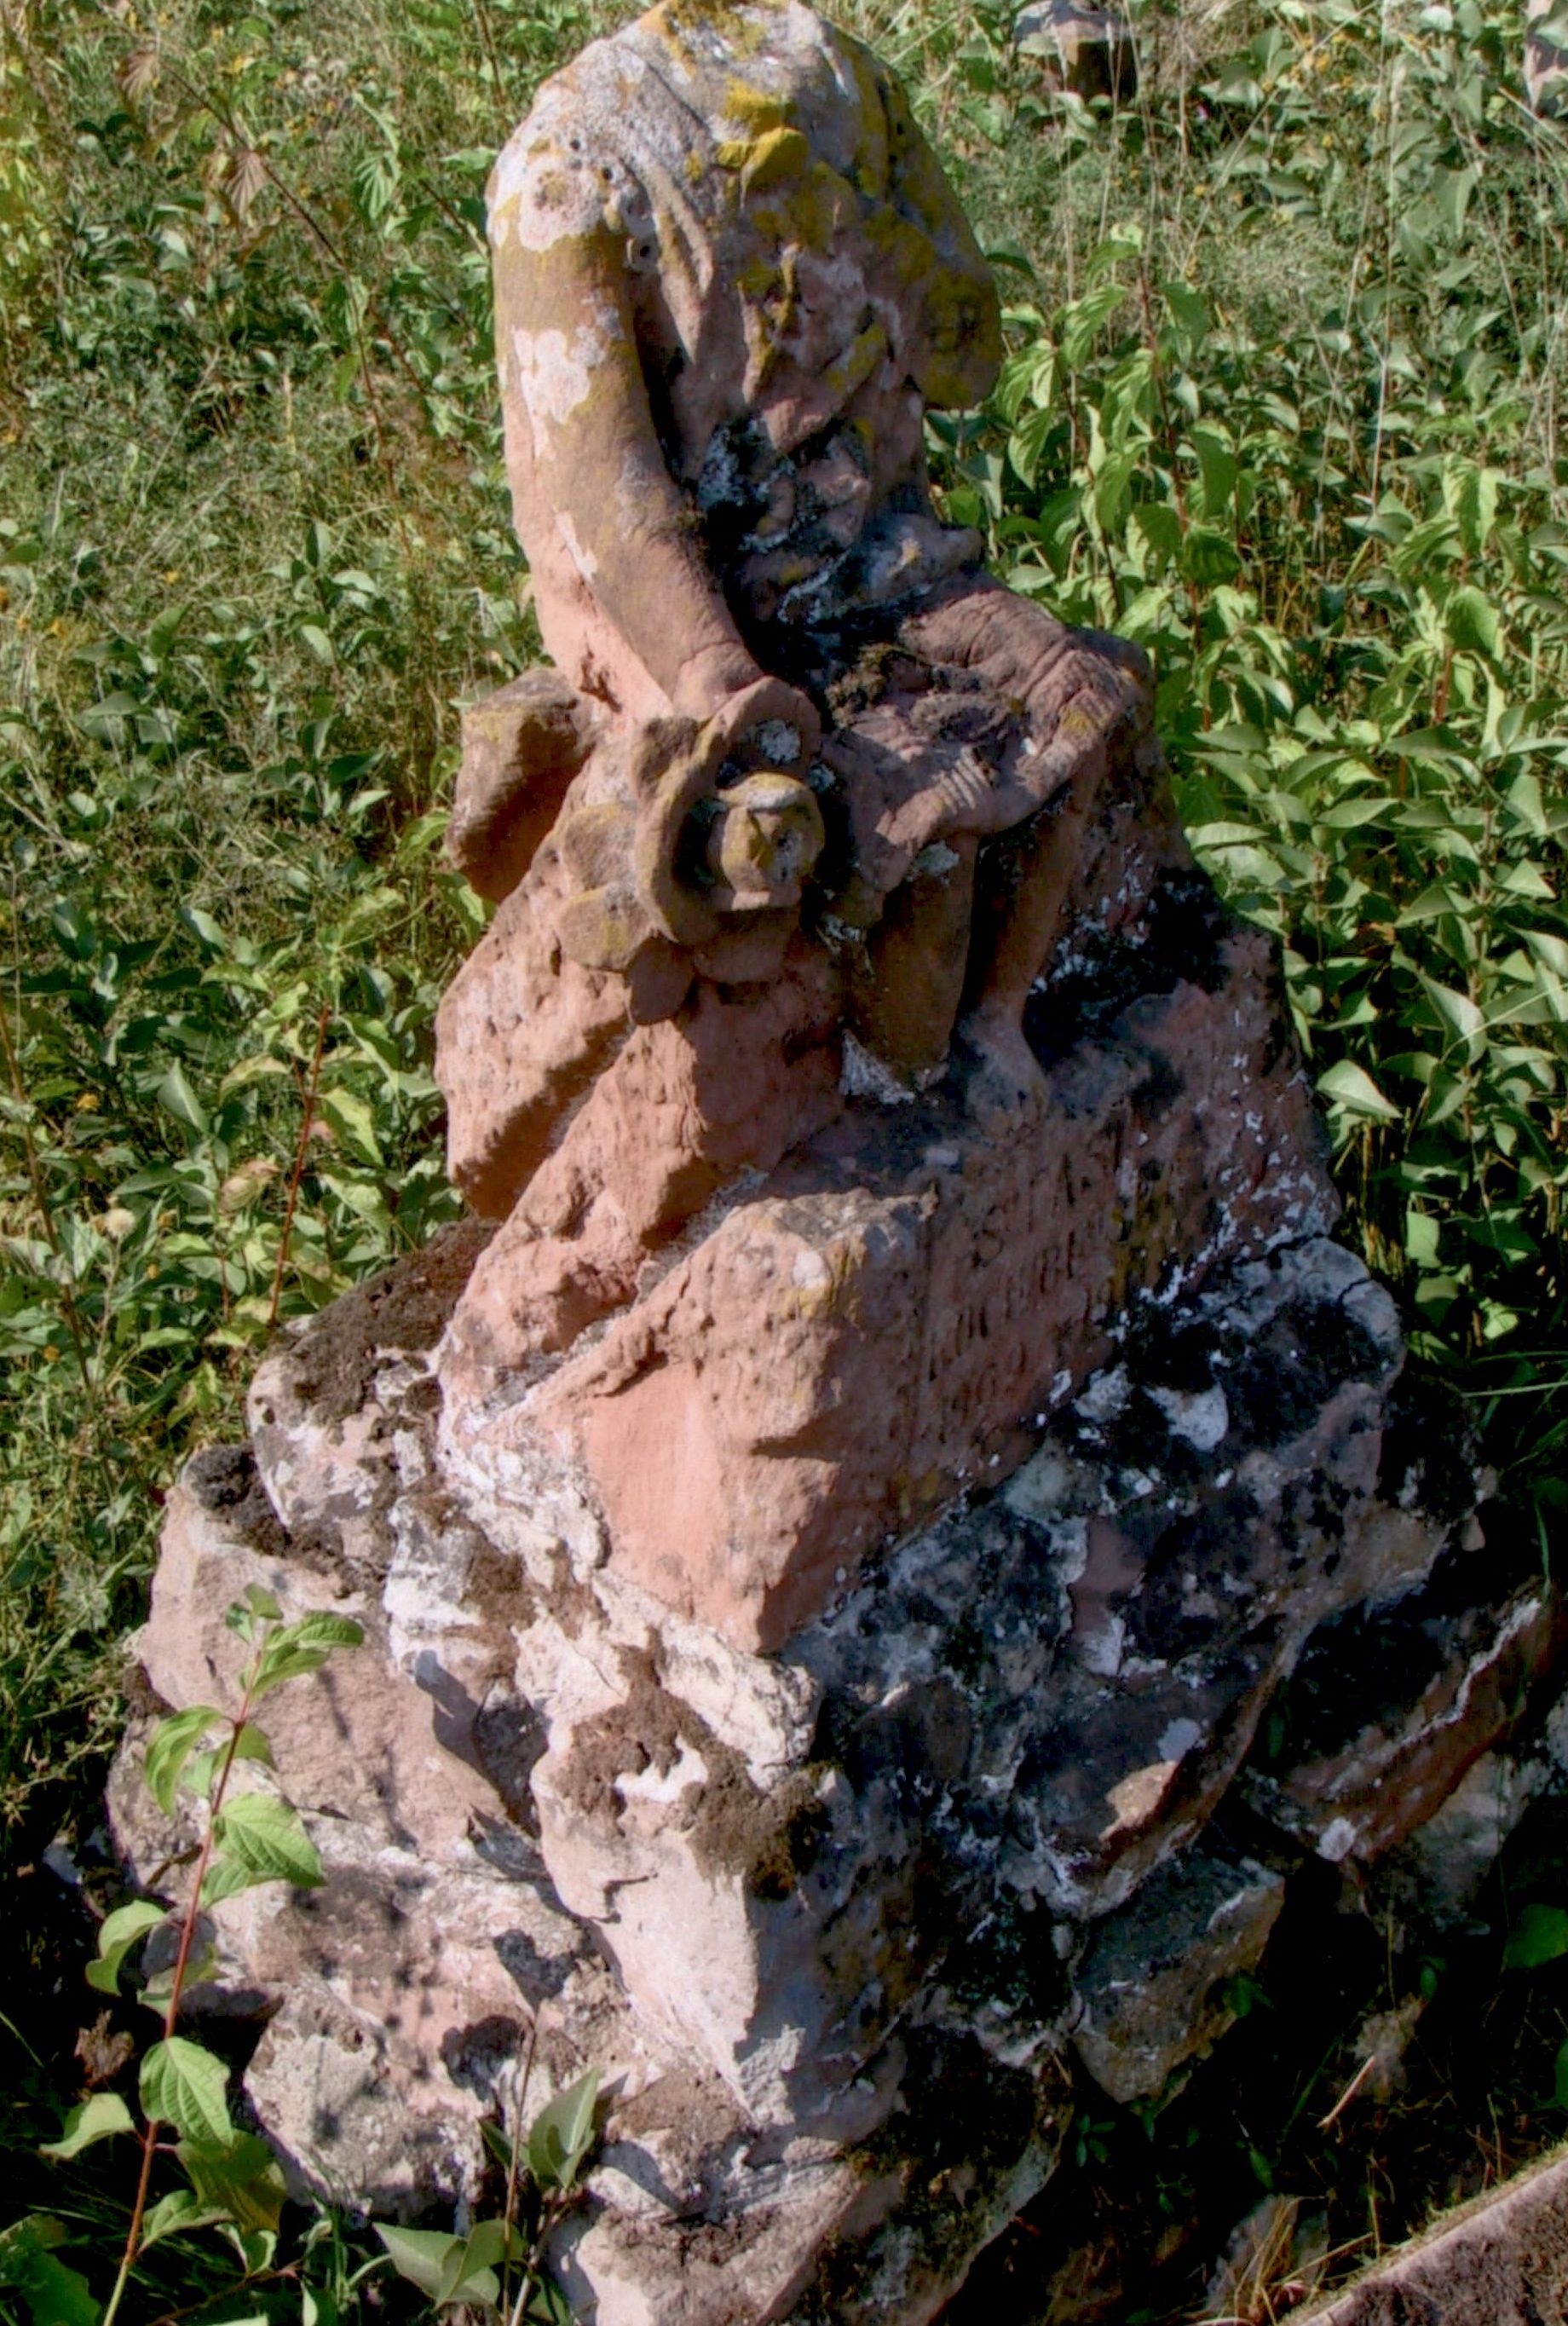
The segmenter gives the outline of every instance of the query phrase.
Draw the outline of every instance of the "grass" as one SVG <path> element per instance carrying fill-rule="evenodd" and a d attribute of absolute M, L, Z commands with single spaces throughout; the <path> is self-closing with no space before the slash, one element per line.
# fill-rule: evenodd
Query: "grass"
<path fill-rule="evenodd" d="M 47 1990 L 60 1940 L 40 1856 L 58 1830 L 83 1844 L 119 1714 L 123 1642 L 144 1599 L 162 1489 L 192 1447 L 236 1430 L 246 1374 L 275 1317 L 316 1306 L 449 1216 L 428 1041 L 434 1002 L 478 923 L 437 852 L 460 702 L 526 665 L 537 645 L 500 470 L 480 195 L 489 156 L 551 65 L 626 11 L 553 0 L 258 0 L 255 8 L 7 0 L 0 10 L 0 814 L 6 826 L 0 1192 L 0 1822 L 19 1977 Z M 1331 1112 L 1350 1231 L 1402 1293 L 1421 1351 L 1470 1397 L 1520 1527 L 1556 1553 L 1568 1391 L 1562 1214 L 1568 928 L 1560 901 L 1568 739 L 1568 464 L 1562 447 L 1568 141 L 1519 104 L 1517 8 L 1233 0 L 1141 11 L 1146 71 L 1139 99 L 1113 119 L 1047 100 L 992 5 L 849 0 L 840 13 L 902 69 L 1002 272 L 1014 352 L 989 408 L 934 430 L 938 469 L 953 513 L 985 526 L 997 568 L 1071 619 L 1109 623 L 1151 647 L 1183 811 L 1220 885 L 1282 939 L 1296 1020 Z"/>

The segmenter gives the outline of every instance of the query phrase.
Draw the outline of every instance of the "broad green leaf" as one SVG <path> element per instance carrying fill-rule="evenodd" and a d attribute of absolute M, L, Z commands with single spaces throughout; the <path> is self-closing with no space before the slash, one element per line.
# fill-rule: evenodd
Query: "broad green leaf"
<path fill-rule="evenodd" d="M 210 1859 L 201 1884 L 200 1905 L 205 1910 L 220 1902 L 264 1884 L 274 1877 L 219 1852 Z"/>
<path fill-rule="evenodd" d="M 436 2296 L 438 2307 L 459 2302 L 493 2304 L 499 2300 L 499 2282 L 491 2262 L 498 2260 L 508 2241 L 504 2223 L 487 2222 L 477 2225 L 459 2251 L 449 2258 Z M 515 2240 L 513 2250 L 526 2250 Z"/>
<path fill-rule="evenodd" d="M 1210 312 L 1205 298 L 1186 285 L 1174 281 L 1162 285 L 1162 294 L 1167 305 L 1185 357 L 1190 361 L 1196 356 L 1210 329 Z"/>
<path fill-rule="evenodd" d="M 468 2239 L 465 2258 L 465 2274 L 479 2268 L 498 2266 L 510 2252 L 513 2260 L 522 2257 L 527 2250 L 526 2241 L 514 2226 L 509 2231 L 506 2222 L 497 2219 L 488 2219 L 476 2224 Z"/>
<path fill-rule="evenodd" d="M 1178 511 L 1169 504 L 1162 501 L 1148 501 L 1137 504 L 1130 513 L 1129 523 L 1144 538 L 1150 557 L 1155 561 L 1174 562 L 1179 555 L 1182 543 L 1182 526 Z"/>
<path fill-rule="evenodd" d="M 176 1791 L 181 1770 L 202 1736 L 225 1717 L 217 1707 L 199 1704 L 176 1712 L 160 1723 L 149 1741 L 144 1758 L 144 1774 L 150 1791 L 166 1816 L 172 1813 Z"/>
<path fill-rule="evenodd" d="M 1501 630 L 1497 612 L 1479 589 L 1468 584 L 1456 589 L 1449 599 L 1445 609 L 1446 628 L 1451 641 L 1459 649 L 1497 657 Z"/>
<path fill-rule="evenodd" d="M 275 2154 L 265 2141 L 246 2132 L 226 2145 L 188 2140 L 180 2143 L 177 2153 L 199 2204 L 220 2210 L 242 2231 L 276 2230 L 287 2193 L 286 2184 Z"/>
<path fill-rule="evenodd" d="M 1203 588 L 1232 582 L 1241 571 L 1241 560 L 1229 534 L 1211 525 L 1194 524 L 1190 526 L 1183 541 L 1180 563 L 1184 577 Z"/>
<path fill-rule="evenodd" d="M 1069 369 L 1076 370 L 1083 364 L 1099 333 L 1128 296 L 1124 287 L 1112 280 L 1099 284 L 1065 311 L 1060 343 L 1063 361 Z"/>
<path fill-rule="evenodd" d="M 1191 433 L 1191 445 L 1200 465 L 1202 483 L 1202 514 L 1210 519 L 1220 517 L 1229 502 L 1239 472 L 1239 465 L 1231 448 L 1217 429 L 1195 428 Z"/>
<path fill-rule="evenodd" d="M 1503 1958 L 1505 1968 L 1536 1968 L 1568 1955 L 1568 1910 L 1536 1902 L 1525 1906 L 1508 1939 Z"/>
<path fill-rule="evenodd" d="M 1480 171 L 1471 165 L 1458 170 L 1441 168 L 1433 172 L 1433 196 L 1451 232 L 1456 239 L 1461 237 L 1471 197 L 1480 180 Z M 1475 554 L 1484 545 L 1489 528 L 1489 525 L 1476 544 Z"/>
<path fill-rule="evenodd" d="M 223 952 L 226 942 L 220 928 L 209 914 L 187 903 L 178 907 L 181 919 L 208 951 Z"/>
<path fill-rule="evenodd" d="M 600 2080 L 599 2070 L 595 2067 L 562 2093 L 557 2095 L 536 2117 L 528 2135 L 528 2161 L 531 2172 L 541 2186 L 570 2190 L 592 2142 L 594 2109 Z"/>
<path fill-rule="evenodd" d="M 1421 981 L 1424 991 L 1442 1021 L 1462 1047 L 1470 1064 L 1479 1061 L 1487 1046 L 1487 1028 L 1484 1015 L 1472 999 L 1423 974 Z"/>
<path fill-rule="evenodd" d="M 1313 821 L 1321 827 L 1331 832 L 1357 830 L 1382 820 L 1396 803 L 1390 796 L 1375 795 L 1370 796 L 1361 795 L 1342 801 L 1314 816 Z"/>
<path fill-rule="evenodd" d="M 1007 450 L 1010 461 L 1025 486 L 1034 487 L 1043 450 L 1053 430 L 1060 425 L 1060 414 L 1048 407 L 1031 410 L 1020 420 L 1009 437 Z"/>
<path fill-rule="evenodd" d="M 188 2189 L 171 2191 L 150 2209 L 144 2225 L 142 2242 L 144 2250 L 171 2236 L 221 2224 L 225 2219 L 222 2209 L 205 2205 Z"/>
<path fill-rule="evenodd" d="M 237 1795 L 227 1801 L 218 1819 L 217 1838 L 223 1856 L 258 1878 L 283 1880 L 301 1887 L 319 1886 L 323 1879 L 320 1858 L 293 1807 L 277 1797 L 262 1791 Z"/>
<path fill-rule="evenodd" d="M 135 1900 L 111 1912 L 100 1925 L 97 1940 L 99 1958 L 88 1966 L 85 1974 L 88 1983 L 102 1992 L 111 1995 L 118 1993 L 118 1978 L 125 1956 L 140 1939 L 167 1920 L 169 1911 L 150 1900 Z"/>
<path fill-rule="evenodd" d="M 320 1670 L 336 1648 L 358 1646 L 364 1639 L 363 1627 L 352 1619 L 319 1610 L 274 1633 L 263 1651 L 253 1689 L 253 1700 L 285 1681 Z"/>
<path fill-rule="evenodd" d="M 1354 1115 L 1372 1120 L 1396 1121 L 1402 1119 L 1400 1110 L 1389 1102 L 1364 1069 L 1351 1060 L 1341 1060 L 1327 1069 L 1317 1080 L 1320 1095 Z"/>
<path fill-rule="evenodd" d="M 380 1168 L 384 1159 L 376 1134 L 374 1111 L 365 1096 L 345 1086 L 321 1091 L 318 1100 L 318 1112 L 346 1147 L 361 1160 Z"/>
<path fill-rule="evenodd" d="M 55 2161 L 69 2160 L 99 2141 L 121 2133 L 134 2133 L 137 2126 L 125 2101 L 116 2094 L 102 2091 L 92 2095 L 69 2110 L 60 2138 L 41 2147 L 40 2154 Z"/>
<path fill-rule="evenodd" d="M 97 2326 L 102 2310 L 83 2276 L 55 2258 L 55 2249 L 70 2241 L 63 2223 L 46 2216 L 26 2215 L 0 2231 L 0 2288 L 14 2292 L 26 2306 L 32 2326 Z"/>
<path fill-rule="evenodd" d="M 166 1073 L 157 1089 L 158 1103 L 173 1117 L 199 1136 L 204 1135 L 209 1125 L 205 1111 L 190 1084 L 182 1066 L 176 1062 Z"/>
<path fill-rule="evenodd" d="M 460 2259 L 466 2242 L 462 2238 L 449 2232 L 409 2229 L 376 2222 L 374 2228 L 400 2275 L 432 2301 L 437 2298 L 448 2267 L 454 2256 Z"/>
<path fill-rule="evenodd" d="M 234 1739 L 233 1757 L 236 1762 L 246 1762 L 262 1765 L 270 1769 L 275 1767 L 272 1745 L 264 1731 L 254 1722 L 246 1721 Z"/>
<path fill-rule="evenodd" d="M 1441 1224 L 1433 1216 L 1409 1206 L 1406 1217 L 1406 1250 L 1414 1265 L 1423 1268 L 1434 1268 L 1438 1262 Z"/>
<path fill-rule="evenodd" d="M 236 2136 L 227 2105 L 227 2071 L 223 2062 L 205 2048 L 184 2037 L 172 2035 L 153 2045 L 142 2061 L 140 2088 L 143 2109 L 149 2120 L 171 2124 L 182 2138 L 208 2142 L 221 2147 L 232 2145 Z"/>

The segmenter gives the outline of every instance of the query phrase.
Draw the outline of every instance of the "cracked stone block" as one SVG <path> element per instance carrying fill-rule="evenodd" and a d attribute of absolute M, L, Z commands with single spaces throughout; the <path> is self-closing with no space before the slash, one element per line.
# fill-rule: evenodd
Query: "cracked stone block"
<path fill-rule="evenodd" d="M 883 1546 L 977 1483 L 994 1483 L 1027 1457 L 1046 1413 L 1106 1359 L 1127 1307 L 1172 1276 L 1191 1286 L 1234 1257 L 1322 1231 L 1335 1214 L 1298 1065 L 1282 1046 L 1263 940 L 1215 927 L 1192 896 L 1175 916 L 1189 935 L 1184 972 L 1167 971 L 1135 947 L 1129 997 L 1115 954 L 1096 963 L 1098 983 L 1116 1000 L 1049 1065 L 1050 1108 L 1028 1139 L 997 1143 L 937 1094 L 905 1105 L 852 1104 L 760 1184 L 740 1192 L 639 1298 L 560 1362 L 477 1400 L 447 1383 L 440 1461 L 478 1522 L 499 1540 L 543 1499 L 629 1580 L 746 1650 L 780 1648 Z M 1039 1000 L 1039 1048 L 1074 1008 L 1070 974 Z"/>
<path fill-rule="evenodd" d="M 1278 1903 L 1278 1877 L 1218 1858 L 1198 1838 L 1245 1757 L 1272 1696 L 1321 1627 L 1357 1607 L 1402 1608 L 1430 1576 L 1473 1560 L 1462 1460 L 1408 1406 L 1391 1307 L 1354 1258 L 1320 1237 L 1227 1269 L 1125 1311 L 1101 1368 L 1036 1426 L 1027 1459 L 895 1543 L 776 1652 L 759 1656 L 650 1596 L 541 1496 L 529 1531 L 493 1540 L 443 1474 L 429 1345 L 462 1262 L 438 1261 L 292 1334 L 271 1365 L 258 1452 L 200 1456 L 175 1493 L 142 1658 L 153 1689 L 172 1700 L 231 1700 L 240 1650 L 221 1613 L 255 1579 L 294 1611 L 330 1605 L 363 1622 L 367 1643 L 277 1699 L 279 1763 L 329 1870 L 323 1893 L 257 1892 L 218 1908 L 221 1996 L 271 2018 L 248 2076 L 252 2101 L 300 2188 L 359 2188 L 404 2215 L 477 2189 L 481 2117 L 506 2118 L 524 2031 L 538 2026 L 533 2107 L 593 2061 L 617 2083 L 585 2213 L 564 2236 L 561 2269 L 602 2321 L 740 2320 L 763 2284 L 778 2319 L 906 2321 L 933 2314 L 981 2244 L 1048 2178 L 1070 2110 L 1072 2048 L 1114 2094 L 1141 2097 L 1223 2031 L 1227 1979 L 1256 1959 Z M 135 1863 L 161 1864 L 172 1838 L 139 1788 L 128 1751 L 112 1789 L 117 1830 Z M 345 1383 L 378 1409 L 374 1437 L 342 1435 Z M 301 1528 L 285 1532 L 259 1479 Z"/>
<path fill-rule="evenodd" d="M 1075 1979 L 1084 2014 L 1073 2033 L 1073 2046 L 1086 2069 L 1111 2098 L 1125 2106 L 1158 2094 L 1179 2067 L 1207 2053 L 1235 2020 L 1229 1984 L 1257 1966 L 1284 1902 L 1285 1876 L 1248 1860 L 1229 1862 L 1200 1845 L 1147 1881 L 1131 1903 L 1098 1926 Z"/>
<path fill-rule="evenodd" d="M 1254 1807 L 1330 1862 L 1378 1860 L 1446 1810 L 1455 1847 L 1461 1821 L 1482 1814 L 1480 1793 L 1463 1791 L 1471 1771 L 1524 1725 L 1568 1642 L 1568 1618 L 1555 1586 L 1518 1558 L 1529 1578 L 1507 1589 L 1508 1560 L 1491 1555 L 1478 1562 L 1479 1528 L 1423 1584 L 1391 1605 L 1359 1608 L 1323 1629 L 1302 1660 L 1285 1702 L 1285 1730 L 1274 1755 L 1259 1757 L 1245 1783 Z"/>

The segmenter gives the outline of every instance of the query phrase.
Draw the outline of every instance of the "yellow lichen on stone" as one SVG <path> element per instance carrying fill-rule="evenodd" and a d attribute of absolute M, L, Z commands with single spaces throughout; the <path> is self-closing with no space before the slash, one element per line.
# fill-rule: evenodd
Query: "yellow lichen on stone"
<path fill-rule="evenodd" d="M 780 126 L 766 132 L 754 141 L 751 155 L 741 171 L 743 193 L 801 174 L 810 159 L 810 144 L 802 131 Z"/>
<path fill-rule="evenodd" d="M 664 0 L 645 19 L 677 53 L 686 53 L 691 36 L 705 33 L 719 40 L 737 56 L 748 56 L 765 51 L 770 47 L 767 20 L 774 9 L 755 0 L 749 7 L 734 5 L 734 0 Z"/>
<path fill-rule="evenodd" d="M 786 100 L 736 79 L 731 81 L 726 94 L 724 110 L 726 118 L 737 122 L 753 137 L 761 136 L 768 130 L 790 125 L 792 109 Z"/>
<path fill-rule="evenodd" d="M 624 972 L 653 932 L 646 912 L 628 889 L 606 888 L 579 893 L 566 901 L 557 916 L 556 932 L 563 952 L 583 967 Z"/>

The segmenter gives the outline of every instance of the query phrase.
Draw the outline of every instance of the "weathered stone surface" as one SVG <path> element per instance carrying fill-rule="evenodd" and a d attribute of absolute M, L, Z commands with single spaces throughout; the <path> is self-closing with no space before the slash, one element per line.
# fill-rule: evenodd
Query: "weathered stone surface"
<path fill-rule="evenodd" d="M 446 839 L 447 854 L 480 896 L 497 902 L 517 886 L 556 819 L 571 780 L 588 758 L 598 732 L 593 704 L 556 672 L 535 668 L 461 713 L 462 756 Z"/>
<path fill-rule="evenodd" d="M 1253 1804 L 1329 1860 L 1374 1860 L 1416 1831 L 1458 1792 L 1471 1767 L 1524 1722 L 1568 1639 L 1568 1623 L 1556 1587 L 1540 1575 L 1498 1598 L 1495 1562 L 1489 1561 L 1486 1592 L 1474 1558 L 1462 1549 L 1452 1555 L 1424 1588 L 1390 1608 L 1360 1610 L 1327 1628 L 1311 1646 L 1292 1682 L 1287 1765 L 1258 1768 L 1247 1781 Z"/>
<path fill-rule="evenodd" d="M 1137 94 L 1138 84 L 1137 50 L 1131 26 L 1118 11 L 1080 5 L 1080 0 L 1035 0 L 1018 14 L 1013 33 L 1021 53 L 1040 59 L 1051 84 L 1087 100 L 1101 96 L 1128 103 Z"/>
<path fill-rule="evenodd" d="M 425 1250 L 345 1295 L 322 1315 L 285 1330 L 256 1371 L 246 1405 L 250 1440 L 268 1498 L 294 1539 L 295 1554 L 312 1546 L 375 1585 L 385 1568 L 387 1553 L 385 1521 L 395 1484 L 392 1418 L 413 1395 L 431 1401 L 422 1358 L 435 1346 L 492 1231 L 483 1222 L 469 1221 L 440 1233 Z"/>
<path fill-rule="evenodd" d="M 472 1395 L 462 1345 L 446 1358 L 445 1460 L 483 1522 L 500 1533 L 547 1476 L 580 1503 L 580 1529 L 601 1529 L 612 1564 L 682 1614 L 714 1624 L 741 1648 L 776 1647 L 851 1577 L 866 1554 L 947 1502 L 974 1477 L 1004 1477 L 1030 1447 L 1038 1419 L 1103 1358 L 1124 1306 L 1174 1269 L 1193 1280 L 1229 1257 L 1327 1225 L 1333 1201 L 1315 1160 L 1307 1096 L 1290 1052 L 1281 1052 L 1262 939 L 1217 927 L 1191 881 L 1165 908 L 1187 936 L 1186 973 L 1161 982 L 1152 944 L 1124 944 L 1136 997 L 1047 1067 L 1048 1103 L 1022 1137 L 997 1142 L 937 1098 L 855 1102 L 765 1182 L 728 1205 L 711 1229 L 589 1347 L 540 1380 Z M 1064 1030 L 1049 991 L 1040 1000 L 1041 1045 Z"/>
<path fill-rule="evenodd" d="M 1183 2062 L 1209 2052 L 1236 2015 L 1227 1984 L 1257 1967 L 1285 1899 L 1284 1876 L 1248 1861 L 1229 1862 L 1198 1847 L 1146 1883 L 1132 1903 L 1098 1929 L 1076 1978 L 1084 2014 L 1073 2031 L 1073 2045 L 1088 2071 L 1111 2098 L 1125 2106 L 1157 2094 Z"/>
<path fill-rule="evenodd" d="M 1522 1719 L 1525 1734 L 1489 1751 L 1475 1761 L 1439 1809 L 1402 1844 L 1379 1861 L 1377 1875 L 1402 1914 L 1413 1914 L 1439 1929 L 1464 1923 L 1481 1884 L 1531 1802 L 1568 1784 L 1568 1699 L 1560 1695 L 1539 1726 Z M 1543 1689 L 1537 1685 L 1525 1711 L 1533 1715 Z"/>
<path fill-rule="evenodd" d="M 1440 2218 L 1420 2239 L 1375 2265 L 1350 2290 L 1298 2314 L 1316 2326 L 1533 2326 L 1568 2315 L 1568 2163 L 1561 2150 L 1488 2195 Z"/>
<path fill-rule="evenodd" d="M 1278 1900 L 1275 1878 L 1183 1854 L 1234 1776 L 1268 1697 L 1315 1626 L 1346 1606 L 1407 1594 L 1466 1527 L 1441 1467 L 1424 1480 L 1418 1437 L 1397 1413 L 1398 1339 L 1387 1302 L 1353 1258 L 1320 1240 L 1217 1272 L 1195 1292 L 1124 1314 L 1115 1361 L 1034 1430 L 1029 1461 L 890 1551 L 775 1655 L 759 1657 L 667 1609 L 539 1497 L 528 1532 L 493 1541 L 453 1500 L 441 1473 L 428 1354 L 407 1353 L 451 1300 L 460 1252 L 292 1335 L 270 1392 L 266 1465 L 311 1531 L 296 1549 L 260 1503 L 243 1456 L 207 1457 L 175 1502 L 144 1661 L 163 1694 L 224 1702 L 239 1651 L 221 1609 L 253 1577 L 285 1599 L 356 1612 L 370 1642 L 329 1668 L 331 1715 L 302 1692 L 279 1752 L 331 1877 L 319 1902 L 263 1893 L 220 1910 L 229 1987 L 285 1998 L 251 2070 L 252 2098 L 303 2182 L 371 2186 L 403 2209 L 474 2185 L 477 2117 L 502 2106 L 519 2029 L 541 2014 L 551 2083 L 594 2059 L 625 2064 L 628 2092 L 687 2093 L 673 2124 L 650 2098 L 624 2137 L 612 2117 L 601 2178 L 569 2264 L 612 2321 L 663 2286 L 649 2316 L 723 2318 L 775 2269 L 780 2317 L 916 2318 L 956 2283 L 976 2245 L 1047 2172 L 1064 2122 L 1069 2042 L 1114 2093 L 1145 2093 L 1222 2030 L 1224 1979 L 1256 1957 Z M 937 2135 L 911 2098 L 943 2061 L 1012 2131 L 991 2151 L 931 2165 L 921 2146 Z M 374 1386 L 382 1423 L 362 1466 L 375 1481 L 380 1555 L 341 1521 L 344 1453 L 335 1420 L 348 1383 Z M 130 1810 L 122 1779 L 117 1814 L 143 1863 L 167 1853 Z M 942 2222 L 908 2210 L 935 2178 L 946 2192 Z M 409 2095 L 411 2137 L 399 2146 L 395 2110 L 366 2095 Z"/>

